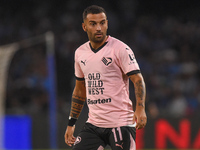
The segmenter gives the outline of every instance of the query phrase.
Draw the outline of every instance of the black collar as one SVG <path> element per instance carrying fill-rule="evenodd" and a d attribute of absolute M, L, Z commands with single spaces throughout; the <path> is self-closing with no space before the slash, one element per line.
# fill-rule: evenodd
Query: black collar
<path fill-rule="evenodd" d="M 105 46 L 108 42 L 105 42 L 104 44 L 97 49 L 94 49 L 91 45 L 91 43 L 89 43 L 91 50 L 95 53 L 96 53 Z"/>

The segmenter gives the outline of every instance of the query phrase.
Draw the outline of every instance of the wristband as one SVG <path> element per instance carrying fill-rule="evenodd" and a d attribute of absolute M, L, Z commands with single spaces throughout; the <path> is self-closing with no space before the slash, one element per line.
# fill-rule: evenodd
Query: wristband
<path fill-rule="evenodd" d="M 78 119 L 69 117 L 68 126 L 72 126 L 75 125 L 75 124 L 77 120 Z"/>

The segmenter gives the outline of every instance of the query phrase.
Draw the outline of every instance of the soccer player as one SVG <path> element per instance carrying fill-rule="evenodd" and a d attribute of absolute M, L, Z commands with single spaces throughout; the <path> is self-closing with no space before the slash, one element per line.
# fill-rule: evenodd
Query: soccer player
<path fill-rule="evenodd" d="M 103 150 L 107 144 L 114 150 L 136 150 L 135 139 L 136 130 L 145 127 L 147 120 L 145 109 L 145 98 L 146 94 L 145 85 L 141 72 L 133 52 L 130 47 L 121 41 L 107 34 L 108 24 L 107 16 L 105 10 L 101 7 L 93 5 L 85 9 L 83 13 L 83 19 L 82 28 L 88 34 L 89 41 L 79 47 L 75 53 L 75 70 L 76 82 L 72 97 L 71 111 L 70 113 L 68 125 L 65 134 L 65 142 L 70 146 L 74 145 L 72 150 Z M 89 110 L 88 119 L 83 128 L 76 138 L 73 135 L 75 128 L 75 124 L 82 110 L 85 101 L 86 99 Z M 136 100 L 136 109 L 134 113 L 133 106 L 132 102 L 129 98 L 129 78 L 134 84 Z"/>

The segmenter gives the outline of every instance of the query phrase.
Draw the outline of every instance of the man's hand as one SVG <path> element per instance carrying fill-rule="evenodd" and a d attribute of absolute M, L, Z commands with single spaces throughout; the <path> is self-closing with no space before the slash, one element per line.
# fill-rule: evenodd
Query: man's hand
<path fill-rule="evenodd" d="M 147 122 L 147 117 L 144 109 L 140 110 L 136 110 L 134 114 L 134 119 L 136 122 L 136 129 L 141 129 L 145 127 Z"/>
<path fill-rule="evenodd" d="M 65 139 L 65 143 L 70 146 L 72 146 L 74 143 L 76 139 L 73 135 L 75 129 L 75 125 L 73 126 L 67 126 L 67 127 L 64 137 Z"/>

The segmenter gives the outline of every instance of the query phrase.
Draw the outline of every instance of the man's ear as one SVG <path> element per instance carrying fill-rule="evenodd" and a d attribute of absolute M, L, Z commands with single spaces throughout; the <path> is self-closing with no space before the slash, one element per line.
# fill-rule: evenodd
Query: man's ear
<path fill-rule="evenodd" d="M 87 32 L 87 29 L 85 23 L 82 23 L 82 27 L 85 32 Z"/>

